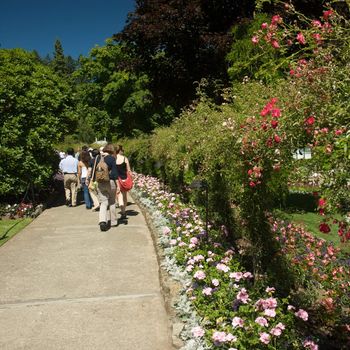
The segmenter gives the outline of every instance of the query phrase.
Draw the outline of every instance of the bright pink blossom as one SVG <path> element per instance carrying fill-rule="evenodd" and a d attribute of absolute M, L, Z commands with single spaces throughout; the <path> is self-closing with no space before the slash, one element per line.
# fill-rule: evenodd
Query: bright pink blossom
<path fill-rule="evenodd" d="M 280 48 L 280 46 L 277 40 L 275 39 L 271 41 L 271 43 L 272 47 L 276 49 Z"/>
<path fill-rule="evenodd" d="M 257 36 L 253 36 L 251 40 L 253 44 L 258 44 L 259 40 L 259 37 Z"/>
<path fill-rule="evenodd" d="M 329 11 L 324 11 L 323 14 L 323 18 L 327 21 L 329 18 L 330 17 L 333 15 L 333 11 L 331 10 L 327 10 Z"/>
<path fill-rule="evenodd" d="M 296 38 L 299 43 L 303 45 L 307 44 L 306 43 L 306 41 L 304 35 L 300 32 L 298 33 Z"/>
<path fill-rule="evenodd" d="M 315 118 L 314 116 L 310 116 L 305 120 L 305 124 L 309 125 L 310 126 L 314 124 L 315 122 Z"/>
<path fill-rule="evenodd" d="M 318 201 L 318 206 L 320 207 L 324 207 L 326 204 L 326 199 L 324 198 L 320 198 Z"/>
<path fill-rule="evenodd" d="M 322 27 L 322 23 L 318 20 L 313 20 L 312 22 L 312 26 L 316 28 L 321 28 Z"/>
<path fill-rule="evenodd" d="M 281 19 L 283 18 L 278 15 L 275 15 L 272 17 L 271 24 L 275 25 L 282 22 L 283 20 Z"/>

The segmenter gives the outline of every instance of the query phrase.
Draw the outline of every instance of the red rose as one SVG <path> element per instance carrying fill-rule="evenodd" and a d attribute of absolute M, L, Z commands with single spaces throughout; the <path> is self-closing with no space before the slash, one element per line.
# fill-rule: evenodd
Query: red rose
<path fill-rule="evenodd" d="M 312 116 L 311 116 L 309 117 L 305 120 L 305 123 L 308 125 L 313 125 L 315 122 L 315 118 Z"/>
<path fill-rule="evenodd" d="M 318 202 L 318 206 L 320 207 L 324 207 L 326 203 L 326 199 L 322 198 L 320 198 Z"/>
<path fill-rule="evenodd" d="M 276 134 L 274 136 L 274 140 L 276 143 L 280 143 L 281 142 L 281 138 Z"/>
<path fill-rule="evenodd" d="M 328 224 L 324 222 L 320 224 L 319 227 L 320 232 L 327 233 L 329 233 L 331 230 Z"/>
<path fill-rule="evenodd" d="M 278 121 L 274 120 L 272 120 L 271 123 L 271 125 L 273 129 L 277 128 L 278 124 Z"/>

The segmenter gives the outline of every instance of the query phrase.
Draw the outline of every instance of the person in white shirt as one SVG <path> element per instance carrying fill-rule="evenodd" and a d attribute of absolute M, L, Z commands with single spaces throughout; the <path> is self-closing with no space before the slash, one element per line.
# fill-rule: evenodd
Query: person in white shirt
<path fill-rule="evenodd" d="M 66 158 L 62 159 L 59 164 L 60 169 L 64 175 L 64 185 L 66 201 L 66 205 L 76 207 L 77 196 L 78 176 L 77 177 L 78 167 L 78 160 L 74 156 L 74 151 L 72 147 L 67 150 L 67 154 Z"/>

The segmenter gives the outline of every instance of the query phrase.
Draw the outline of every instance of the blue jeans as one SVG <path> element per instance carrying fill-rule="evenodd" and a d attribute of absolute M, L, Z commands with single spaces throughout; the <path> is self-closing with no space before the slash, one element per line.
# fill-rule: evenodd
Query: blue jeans
<path fill-rule="evenodd" d="M 82 190 L 83 188 L 84 201 L 87 209 L 91 209 L 92 207 L 92 201 L 91 196 L 90 196 L 88 187 L 85 183 L 86 179 L 84 178 L 81 179 Z"/>

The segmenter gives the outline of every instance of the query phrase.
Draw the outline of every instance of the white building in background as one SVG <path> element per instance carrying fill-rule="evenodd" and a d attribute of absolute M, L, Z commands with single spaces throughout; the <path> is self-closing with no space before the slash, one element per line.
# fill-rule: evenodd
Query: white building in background
<path fill-rule="evenodd" d="M 293 153 L 293 158 L 296 159 L 311 159 L 312 157 L 312 155 L 311 148 L 307 147 L 303 148 L 302 148 L 295 150 L 297 151 Z"/>
<path fill-rule="evenodd" d="M 97 140 L 97 137 L 95 140 L 96 145 L 97 144 L 103 146 L 107 144 L 108 143 L 106 139 L 106 138 L 103 140 Z"/>

